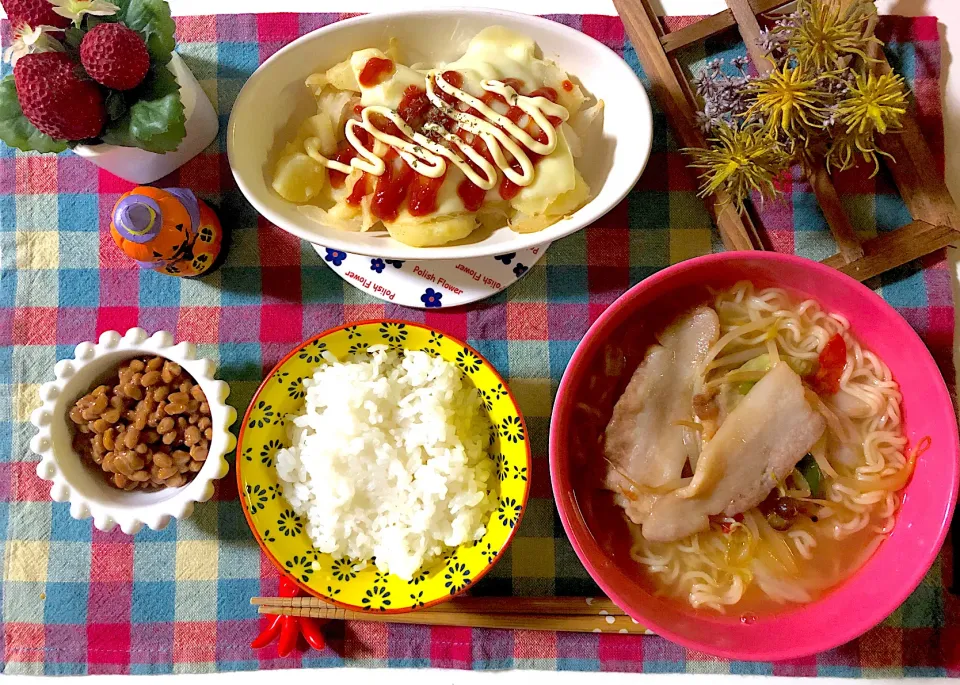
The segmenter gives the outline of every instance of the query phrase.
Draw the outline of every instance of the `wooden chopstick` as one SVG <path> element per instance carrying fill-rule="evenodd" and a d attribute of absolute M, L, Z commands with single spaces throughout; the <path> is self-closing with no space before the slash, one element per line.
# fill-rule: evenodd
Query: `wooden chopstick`
<path fill-rule="evenodd" d="M 376 622 L 381 623 L 415 624 L 435 626 L 455 626 L 459 627 L 592 633 L 649 634 L 647 630 L 625 615 L 573 615 L 551 614 L 489 613 L 458 611 L 442 611 L 441 607 L 400 614 L 390 614 L 375 612 L 355 612 L 327 605 L 308 607 L 291 607 L 269 606 L 261 604 L 258 608 L 259 613 L 304 616 L 320 619 Z"/>
<path fill-rule="evenodd" d="M 626 613 L 605 597 L 589 598 L 577 597 L 461 597 L 437 605 L 416 610 L 416 614 L 438 613 L 453 614 L 511 614 L 548 616 L 553 615 L 598 617 L 626 617 Z M 251 604 L 272 609 L 287 608 L 313 608 L 328 609 L 331 605 L 315 597 L 296 597 L 292 598 L 272 597 L 256 597 L 251 599 Z M 363 611 L 362 616 L 369 615 Z"/>

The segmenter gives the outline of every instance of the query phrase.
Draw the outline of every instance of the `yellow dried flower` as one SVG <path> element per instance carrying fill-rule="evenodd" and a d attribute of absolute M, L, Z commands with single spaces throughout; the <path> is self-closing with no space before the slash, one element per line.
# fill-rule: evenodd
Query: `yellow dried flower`
<path fill-rule="evenodd" d="M 877 12 L 873 0 L 800 0 L 796 15 L 802 19 L 791 28 L 787 46 L 801 65 L 814 70 L 830 71 L 842 66 L 841 62 L 844 58 L 856 56 L 867 62 L 871 60 L 866 53 L 871 43 L 883 45 L 874 35 L 865 36 L 867 20 Z"/>
<path fill-rule="evenodd" d="M 757 119 L 763 122 L 765 133 L 778 139 L 784 137 L 791 141 L 807 139 L 809 130 L 821 128 L 828 110 L 825 106 L 828 95 L 818 87 L 818 79 L 831 78 L 832 74 L 812 75 L 801 65 L 790 66 L 786 65 L 771 71 L 766 77 L 750 82 L 754 102 L 744 115 L 746 119 Z"/>
<path fill-rule="evenodd" d="M 840 133 L 833 142 L 827 156 L 828 166 L 844 170 L 854 166 L 856 154 L 860 153 L 864 160 L 875 164 L 874 176 L 880 168 L 878 155 L 891 156 L 877 148 L 875 135 L 902 129 L 902 119 L 907 110 L 907 90 L 901 76 L 891 73 L 878 76 L 872 73 L 866 76 L 857 74 L 854 81 L 838 104 L 835 117 Z"/>
<path fill-rule="evenodd" d="M 884 135 L 889 129 L 896 130 L 902 128 L 902 118 L 907 110 L 907 91 L 903 78 L 893 73 L 878 75 L 871 73 L 866 76 L 858 74 L 845 95 L 838 104 L 837 113 L 837 120 L 839 124 L 846 127 L 847 134 L 855 132 L 862 134 L 876 132 Z"/>
<path fill-rule="evenodd" d="M 724 122 L 714 129 L 714 137 L 709 140 L 710 148 L 691 148 L 683 150 L 694 159 L 690 167 L 704 170 L 700 176 L 701 184 L 700 196 L 705 197 L 723 189 L 728 193 L 738 210 L 742 208 L 744 202 L 752 191 L 757 191 L 766 197 L 777 196 L 778 192 L 774 184 L 775 178 L 788 167 L 789 157 L 778 142 L 765 135 L 759 126 L 749 125 L 738 129 Z"/>

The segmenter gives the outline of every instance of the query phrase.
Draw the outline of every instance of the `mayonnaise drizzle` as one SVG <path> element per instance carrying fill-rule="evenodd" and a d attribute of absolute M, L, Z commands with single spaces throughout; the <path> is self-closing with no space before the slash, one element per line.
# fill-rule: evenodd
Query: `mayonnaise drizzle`
<path fill-rule="evenodd" d="M 412 129 L 395 110 L 381 106 L 363 107 L 360 120 L 350 119 L 345 126 L 345 137 L 359 154 L 347 165 L 320 154 L 320 138 L 308 138 L 304 144 L 307 154 L 323 166 L 347 174 L 356 169 L 379 177 L 387 170 L 382 156 L 365 147 L 357 137 L 356 128 L 362 128 L 377 141 L 397 150 L 400 157 L 418 173 L 430 178 L 441 178 L 446 171 L 448 161 L 453 163 L 469 179 L 483 190 L 491 190 L 498 182 L 497 168 L 511 181 L 521 187 L 530 185 L 535 178 L 534 164 L 524 149 L 545 157 L 556 149 L 558 140 L 557 131 L 547 117 L 555 117 L 565 122 L 569 116 L 567 109 L 543 97 L 520 96 L 511 86 L 496 80 L 483 80 L 480 85 L 483 90 L 497 94 L 532 118 L 546 135 L 546 143 L 541 143 L 506 116 L 498 112 L 479 99 L 447 82 L 438 71 L 426 78 L 428 98 L 432 104 L 466 130 L 484 140 L 493 159 L 494 165 L 459 137 L 435 123 L 424 125 L 425 130 L 438 134 L 450 146 L 445 146 Z M 393 123 L 404 137 L 395 136 L 378 129 L 371 121 L 372 114 L 379 114 Z M 437 88 L 479 112 L 482 117 L 470 114 L 443 100 L 437 92 Z M 512 167 L 511 159 L 515 159 L 520 167 L 519 172 Z M 454 151 L 459 150 L 472 164 Z"/>

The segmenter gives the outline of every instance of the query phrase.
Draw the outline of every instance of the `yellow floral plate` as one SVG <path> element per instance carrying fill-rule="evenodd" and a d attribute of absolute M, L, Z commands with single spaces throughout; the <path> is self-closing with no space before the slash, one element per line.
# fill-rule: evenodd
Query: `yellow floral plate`
<path fill-rule="evenodd" d="M 518 527 L 529 494 L 531 455 L 525 423 L 513 396 L 495 369 L 472 348 L 448 336 L 415 323 L 399 321 L 366 321 L 326 331 L 301 344 L 280 361 L 254 395 L 241 425 L 237 451 L 237 476 L 246 519 L 265 554 L 306 592 L 344 608 L 367 611 L 404 612 L 435 604 L 461 593 L 492 568 Z M 289 444 L 286 425 L 287 416 L 302 409 L 305 393 L 302 383 L 323 360 L 321 352 L 328 351 L 341 360 L 366 352 L 368 346 L 384 344 L 400 349 L 423 350 L 455 363 L 480 392 L 492 426 L 490 452 L 495 462 L 500 491 L 498 506 L 490 515 L 485 536 L 475 544 L 462 545 L 422 569 L 411 581 L 379 572 L 371 562 L 360 570 L 353 570 L 363 560 L 337 559 L 314 548 L 305 530 L 305 523 L 284 499 L 274 463 L 277 450 Z"/>

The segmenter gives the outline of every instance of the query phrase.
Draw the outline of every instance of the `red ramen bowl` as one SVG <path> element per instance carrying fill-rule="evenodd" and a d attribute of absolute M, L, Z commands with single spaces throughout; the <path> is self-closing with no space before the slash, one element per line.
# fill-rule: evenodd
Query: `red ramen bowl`
<path fill-rule="evenodd" d="M 832 648 L 859 636 L 891 614 L 919 584 L 937 556 L 949 527 L 957 496 L 960 449 L 956 417 L 947 389 L 933 358 L 916 333 L 897 312 L 872 291 L 838 271 L 804 258 L 764 252 L 729 252 L 692 259 L 659 272 L 629 290 L 601 315 L 577 348 L 561 382 L 552 416 L 549 453 L 553 490 L 563 525 L 581 562 L 603 591 L 633 618 L 659 634 L 684 646 L 726 658 L 742 660 L 778 660 L 804 656 Z M 641 580 L 642 571 L 629 555 L 629 533 L 619 509 L 599 486 L 605 466 L 597 446 L 615 403 L 657 333 L 686 308 L 712 300 L 707 288 L 724 289 L 744 279 L 759 288 L 777 286 L 795 295 L 816 299 L 826 311 L 847 316 L 853 335 L 888 364 L 902 391 L 903 426 L 911 447 L 928 435 L 932 445 L 919 459 L 905 492 L 894 530 L 861 569 L 813 602 L 742 621 L 735 608 L 726 614 L 694 609 L 675 599 L 655 596 Z"/>

